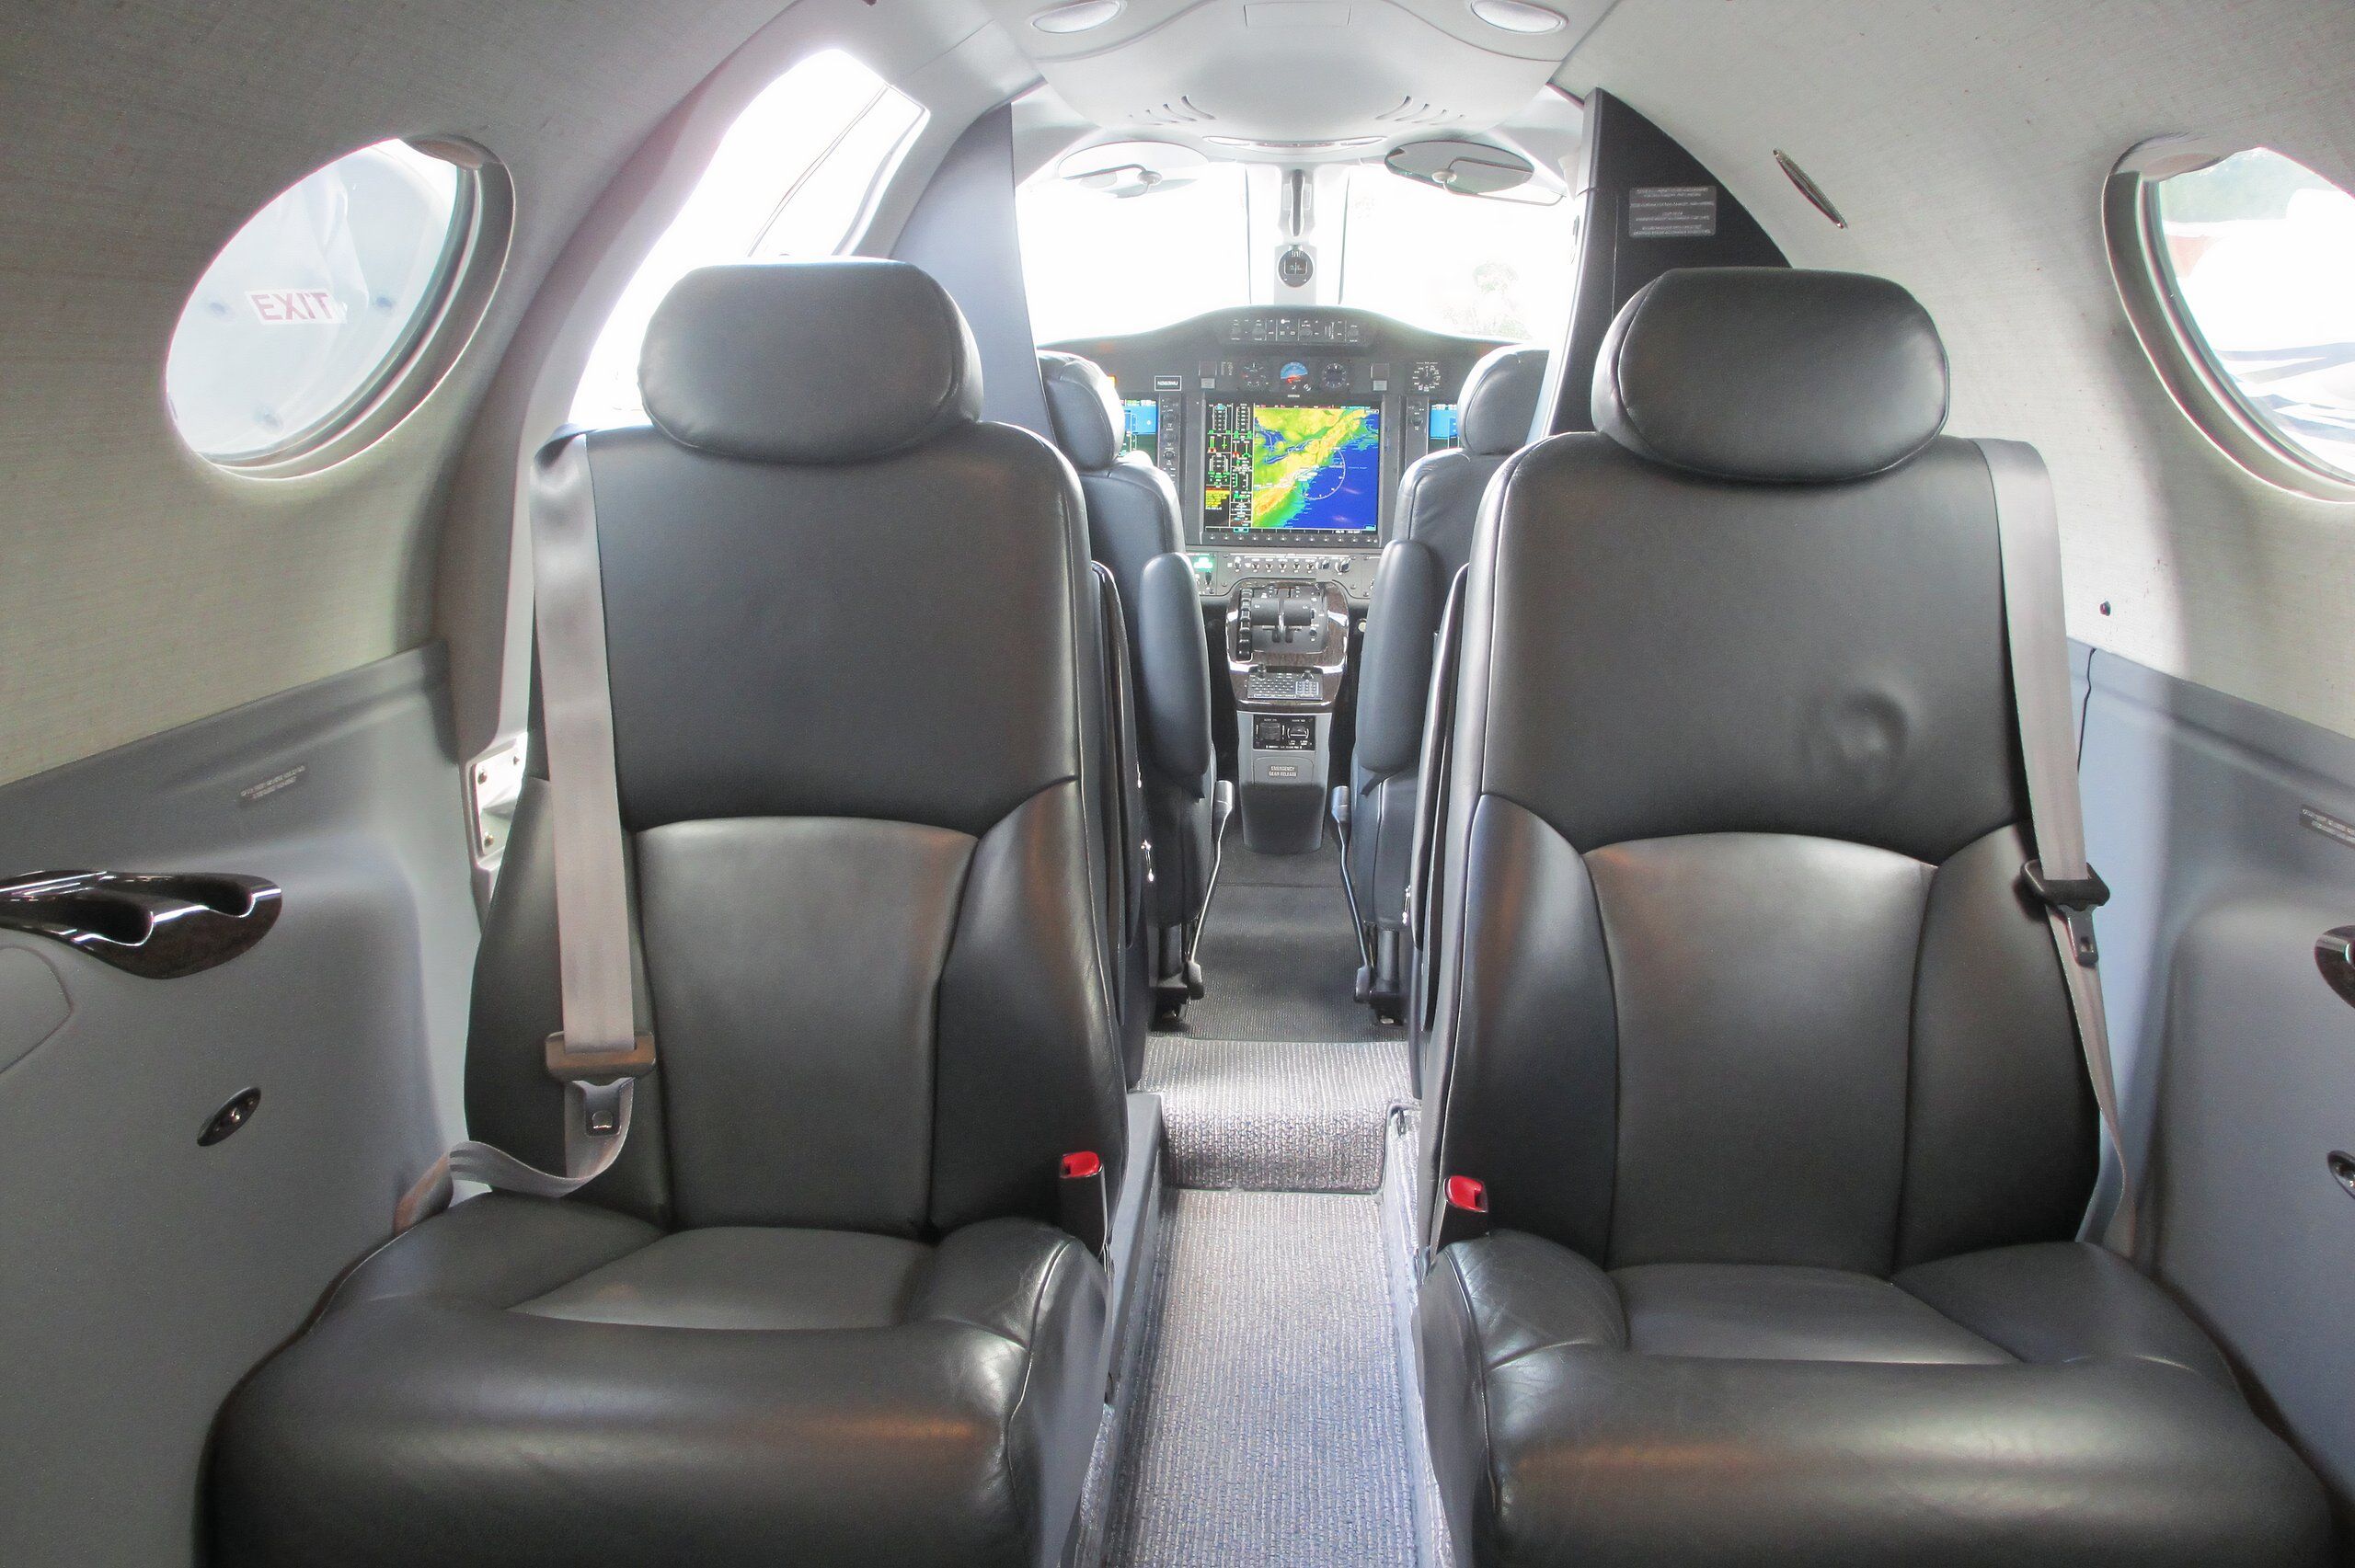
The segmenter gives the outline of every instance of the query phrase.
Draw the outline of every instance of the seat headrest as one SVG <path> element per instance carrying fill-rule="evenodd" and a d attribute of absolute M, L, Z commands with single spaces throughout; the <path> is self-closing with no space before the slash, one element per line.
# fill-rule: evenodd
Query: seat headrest
<path fill-rule="evenodd" d="M 1672 269 L 1635 293 L 1614 319 L 1598 356 L 1591 396 L 1593 426 L 1617 444 L 1649 461 L 1713 476 L 1762 482 L 1820 483 L 1860 478 L 1898 466 L 1930 443 L 1946 423 L 1949 389 L 1947 356 L 1930 316 L 1905 289 L 1889 280 L 1842 272 L 1745 268 Z"/>
<path fill-rule="evenodd" d="M 1463 448 L 1473 455 L 1506 456 L 1528 445 L 1549 357 L 1547 349 L 1533 345 L 1514 345 L 1493 350 L 1475 365 L 1460 394 L 1459 431 Z"/>
<path fill-rule="evenodd" d="M 1075 467 L 1086 473 L 1107 470 L 1120 458 L 1125 417 L 1112 380 L 1095 362 L 1074 355 L 1042 349 L 1038 357 L 1056 442 Z"/>
<path fill-rule="evenodd" d="M 781 464 L 846 464 L 902 451 L 980 417 L 981 374 L 973 338 L 954 302 L 931 276 L 906 263 L 874 258 L 718 265 L 691 271 L 673 286 L 651 316 L 642 350 L 639 379 L 646 411 L 655 427 L 680 445 L 719 455 Z"/>

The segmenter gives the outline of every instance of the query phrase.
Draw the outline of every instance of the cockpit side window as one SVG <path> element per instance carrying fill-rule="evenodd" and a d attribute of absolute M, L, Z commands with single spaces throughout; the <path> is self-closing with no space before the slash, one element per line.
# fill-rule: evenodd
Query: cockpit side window
<path fill-rule="evenodd" d="M 592 349 L 570 414 L 572 423 L 595 427 L 637 423 L 645 418 L 637 380 L 647 324 L 664 295 L 689 270 L 718 263 L 837 254 L 856 242 L 882 187 L 925 124 L 926 110 L 846 52 L 829 51 L 803 59 L 754 97 L 725 135 L 697 185 L 625 290 Z"/>

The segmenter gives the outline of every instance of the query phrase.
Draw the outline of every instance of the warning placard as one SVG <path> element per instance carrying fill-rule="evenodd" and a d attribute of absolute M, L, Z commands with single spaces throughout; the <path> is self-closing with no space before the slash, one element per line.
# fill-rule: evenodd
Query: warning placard
<path fill-rule="evenodd" d="M 1626 235 L 1635 239 L 1714 237 L 1717 229 L 1717 188 L 1714 185 L 1633 188 L 1627 195 Z"/>

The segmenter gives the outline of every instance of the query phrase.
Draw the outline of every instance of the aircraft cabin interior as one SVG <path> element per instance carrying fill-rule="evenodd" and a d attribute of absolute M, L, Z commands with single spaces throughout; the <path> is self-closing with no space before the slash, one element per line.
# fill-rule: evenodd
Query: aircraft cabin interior
<path fill-rule="evenodd" d="M 2355 9 L 2341 0 L 30 0 L 0 25 L 0 1564 L 38 1568 L 2350 1568 L 2355 1543 Z"/>

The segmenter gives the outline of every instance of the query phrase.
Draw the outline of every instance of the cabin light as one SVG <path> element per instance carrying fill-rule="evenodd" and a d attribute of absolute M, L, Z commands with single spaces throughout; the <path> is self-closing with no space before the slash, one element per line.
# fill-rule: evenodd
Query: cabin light
<path fill-rule="evenodd" d="M 1207 143 L 1238 149 L 1276 152 L 1310 152 L 1353 148 L 1379 144 L 1385 138 L 1368 136 L 1297 140 L 1273 140 L 1226 135 L 1212 135 L 1202 138 Z"/>
<path fill-rule="evenodd" d="M 1565 18 L 1554 11 L 1519 0 L 1470 0 L 1470 10 L 1479 19 L 1500 29 L 1522 35 L 1543 34 L 1559 29 L 1566 25 Z"/>
<path fill-rule="evenodd" d="M 1075 0 L 1073 4 L 1058 6 L 1034 15 L 1030 19 L 1033 29 L 1051 34 L 1073 34 L 1093 29 L 1109 23 L 1124 10 L 1124 0 Z"/>

